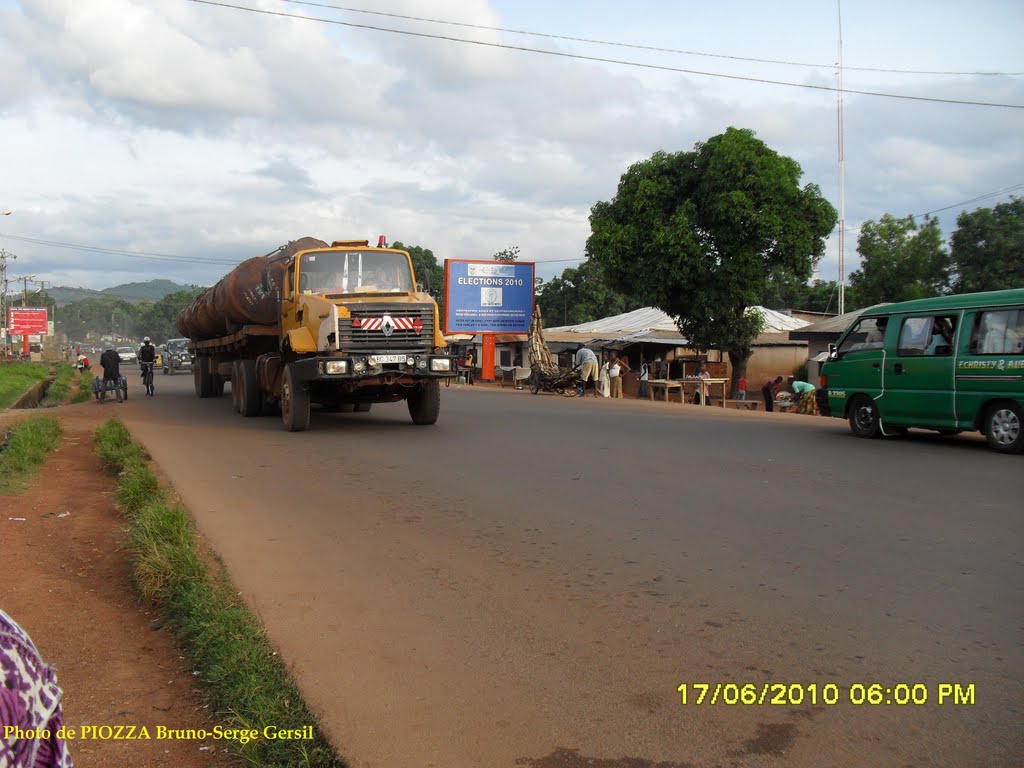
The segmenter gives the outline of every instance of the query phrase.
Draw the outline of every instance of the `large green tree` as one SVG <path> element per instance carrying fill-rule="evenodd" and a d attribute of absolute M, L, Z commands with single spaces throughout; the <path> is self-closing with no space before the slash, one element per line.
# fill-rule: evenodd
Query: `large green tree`
<path fill-rule="evenodd" d="M 439 317 L 444 317 L 444 270 L 438 263 L 432 250 L 417 246 L 408 246 L 396 240 L 391 247 L 409 252 L 411 258 L 416 279 L 424 288 L 438 303 L 440 312 Z"/>
<path fill-rule="evenodd" d="M 860 268 L 850 274 L 850 283 L 863 306 L 886 302 L 895 302 L 935 296 L 943 292 L 947 284 L 950 264 L 937 219 L 928 217 L 919 226 L 912 216 L 897 218 L 885 213 L 878 222 L 868 221 L 862 226 L 858 241 L 858 250 L 861 260 Z"/>
<path fill-rule="evenodd" d="M 167 339 L 179 337 L 180 333 L 176 326 L 176 317 L 203 289 L 195 288 L 171 293 L 156 302 L 143 302 L 137 306 L 133 325 L 135 338 L 151 337 L 152 341 L 157 344 L 165 343 Z"/>
<path fill-rule="evenodd" d="M 1014 198 L 1010 202 L 998 204 L 993 208 L 981 208 L 974 211 L 961 213 L 957 220 L 958 227 L 951 239 L 951 264 L 953 275 L 951 286 L 954 293 L 984 291 L 1024 287 L 1024 199 Z"/>
<path fill-rule="evenodd" d="M 720 348 L 728 353 L 733 369 L 733 387 L 745 369 L 763 320 L 747 309 L 758 302 L 772 276 L 785 273 L 805 282 L 824 252 L 825 239 L 834 226 L 838 215 L 814 184 L 799 186 L 802 172 L 795 160 L 778 154 L 745 129 L 732 128 L 696 146 L 693 152 L 655 153 L 650 159 L 634 164 L 622 176 L 614 200 L 596 203 L 590 215 L 592 233 L 587 242 L 587 254 L 605 269 L 610 285 L 676 317 L 680 332 L 697 348 Z"/>

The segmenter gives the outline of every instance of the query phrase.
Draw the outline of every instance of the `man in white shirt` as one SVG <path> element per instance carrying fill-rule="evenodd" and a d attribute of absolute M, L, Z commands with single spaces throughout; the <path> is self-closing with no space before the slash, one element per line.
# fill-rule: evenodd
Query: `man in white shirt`
<path fill-rule="evenodd" d="M 586 389 L 588 382 L 593 382 L 590 386 L 594 397 L 598 396 L 597 388 L 598 374 L 598 363 L 597 358 L 594 352 L 585 346 L 581 346 L 576 353 L 574 360 L 574 367 L 580 371 L 580 375 Z"/>

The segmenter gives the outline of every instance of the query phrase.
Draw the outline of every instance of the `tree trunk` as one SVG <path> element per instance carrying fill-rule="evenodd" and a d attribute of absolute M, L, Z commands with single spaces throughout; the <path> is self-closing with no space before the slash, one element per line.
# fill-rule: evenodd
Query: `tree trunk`
<path fill-rule="evenodd" d="M 745 377 L 746 371 L 747 363 L 753 353 L 752 349 L 747 348 L 743 350 L 728 350 L 728 356 L 731 364 L 732 374 L 731 373 L 730 388 L 727 397 L 735 393 L 738 388 L 738 382 L 741 377 Z M 752 389 L 748 381 L 748 392 Z"/>

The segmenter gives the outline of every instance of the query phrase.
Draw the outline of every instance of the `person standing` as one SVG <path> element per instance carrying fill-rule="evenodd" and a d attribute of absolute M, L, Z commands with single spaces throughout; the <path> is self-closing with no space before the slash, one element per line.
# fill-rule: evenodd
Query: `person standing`
<path fill-rule="evenodd" d="M 606 360 L 602 365 L 599 372 L 599 377 L 598 386 L 599 392 L 602 397 L 610 397 L 610 379 L 609 377 L 610 363 Z"/>
<path fill-rule="evenodd" d="M 775 392 L 782 384 L 784 380 L 781 375 L 773 379 L 769 379 L 764 382 L 761 389 L 765 404 L 765 408 L 767 412 L 773 412 L 774 408 L 774 404 Z"/>
<path fill-rule="evenodd" d="M 624 373 L 629 370 L 627 365 L 619 358 L 617 354 L 613 353 L 609 366 L 610 397 L 619 399 L 623 399 L 622 383 Z"/>
<path fill-rule="evenodd" d="M 103 377 L 100 402 L 105 401 L 108 382 L 112 382 L 119 403 L 123 402 L 119 370 L 120 358 L 117 352 L 113 349 L 107 349 L 102 354 L 100 360 L 100 364 L 103 370 Z"/>
<path fill-rule="evenodd" d="M 742 401 L 746 401 L 747 389 L 747 381 L 745 376 L 741 376 L 738 381 L 737 386 L 737 390 L 735 394 L 735 399 Z"/>
<path fill-rule="evenodd" d="M 648 395 L 649 367 L 648 362 L 642 362 L 640 369 L 639 384 L 639 398 L 646 398 Z"/>
<path fill-rule="evenodd" d="M 474 366 L 474 357 L 472 349 L 470 349 L 465 358 L 466 376 L 467 384 L 472 385 L 474 384 L 473 380 Z"/>
<path fill-rule="evenodd" d="M 598 397 L 598 363 L 597 358 L 594 352 L 585 346 L 581 346 L 577 351 L 574 360 L 574 367 L 580 371 L 580 376 L 583 382 L 585 395 L 585 388 L 589 385 L 593 392 L 594 397 Z"/>

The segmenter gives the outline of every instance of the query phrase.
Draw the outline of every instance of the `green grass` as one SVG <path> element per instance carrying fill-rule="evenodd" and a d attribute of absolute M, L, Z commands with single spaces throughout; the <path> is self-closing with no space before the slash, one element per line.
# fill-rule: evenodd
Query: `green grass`
<path fill-rule="evenodd" d="M 56 369 L 55 376 L 41 405 L 46 407 L 63 404 L 68 398 L 70 393 L 70 383 L 75 371 L 74 367 L 67 363 L 62 362 L 56 364 Z"/>
<path fill-rule="evenodd" d="M 20 492 L 44 461 L 47 453 L 55 449 L 60 443 L 63 432 L 59 422 L 51 416 L 40 416 L 19 423 L 3 436 L 3 442 L 0 446 L 0 493 L 11 494 Z"/>
<path fill-rule="evenodd" d="M 48 366 L 40 363 L 9 362 L 0 364 L 0 409 L 10 408 L 20 397 L 28 392 L 32 386 L 46 378 L 49 371 Z"/>
<path fill-rule="evenodd" d="M 92 386 L 93 375 L 88 371 L 83 371 L 78 382 L 78 388 L 72 398 L 72 403 L 80 403 L 88 400 L 93 397 Z"/>
<path fill-rule="evenodd" d="M 121 423 L 112 418 L 97 430 L 95 440 L 97 455 L 104 470 L 119 476 L 117 498 L 129 522 L 128 547 L 133 557 L 133 579 L 142 599 L 160 606 L 188 659 L 204 681 L 208 697 L 229 727 L 261 730 L 266 726 L 295 730 L 316 723 L 282 663 L 268 641 L 258 621 L 241 600 L 222 566 L 212 557 L 205 558 L 196 543 L 194 527 L 186 509 L 170 502 L 148 466 L 148 458 Z M 245 745 L 227 741 L 225 745 L 251 765 L 261 768 L 344 768 L 316 726 L 312 741 L 256 739 Z"/>

